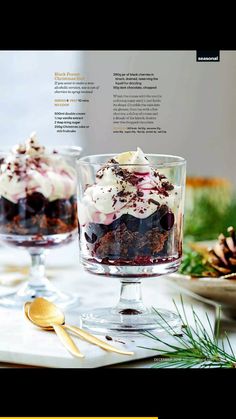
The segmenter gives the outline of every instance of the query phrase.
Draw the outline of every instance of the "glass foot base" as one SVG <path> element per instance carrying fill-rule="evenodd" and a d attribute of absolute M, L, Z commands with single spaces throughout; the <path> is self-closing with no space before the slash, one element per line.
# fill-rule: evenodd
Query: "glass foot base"
<path fill-rule="evenodd" d="M 71 295 L 60 291 L 50 284 L 50 286 L 39 288 L 35 288 L 26 284 L 24 286 L 20 287 L 18 291 L 10 294 L 5 295 L 0 297 L 0 306 L 12 308 L 22 308 L 25 302 L 29 301 L 33 301 L 36 297 L 42 297 L 52 302 L 58 306 L 63 309 L 72 308 L 77 306 L 80 299 L 77 295 Z"/>
<path fill-rule="evenodd" d="M 155 330 L 155 333 L 161 333 L 166 332 L 167 324 L 174 329 L 179 329 L 181 325 L 180 318 L 174 313 L 168 310 L 162 309 L 158 310 L 159 315 L 150 309 L 147 309 L 143 312 L 139 312 L 135 313 L 136 310 L 126 309 L 120 311 L 116 308 L 98 308 L 82 314 L 82 326 L 90 331 L 98 334 L 123 335 L 137 334 L 149 330 Z"/>

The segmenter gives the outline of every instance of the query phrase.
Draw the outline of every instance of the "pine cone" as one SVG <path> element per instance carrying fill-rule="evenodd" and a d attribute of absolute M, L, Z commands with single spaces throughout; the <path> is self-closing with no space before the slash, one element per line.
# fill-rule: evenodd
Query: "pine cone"
<path fill-rule="evenodd" d="M 235 279 L 236 277 L 236 237 L 235 230 L 231 225 L 227 230 L 230 235 L 229 237 L 225 237 L 224 234 L 220 234 L 218 238 L 218 242 L 210 249 L 208 249 L 207 257 L 206 258 L 208 263 L 221 275 L 230 275 L 233 279 L 233 275 L 235 272 Z"/>

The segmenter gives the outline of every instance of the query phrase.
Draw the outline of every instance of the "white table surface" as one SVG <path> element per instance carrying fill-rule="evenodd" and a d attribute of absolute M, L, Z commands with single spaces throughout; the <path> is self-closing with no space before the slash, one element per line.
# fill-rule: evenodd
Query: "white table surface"
<path fill-rule="evenodd" d="M 119 293 L 119 279 L 96 276 L 83 271 L 79 263 L 79 257 L 77 243 L 75 243 L 50 251 L 47 257 L 47 270 L 50 275 L 53 284 L 62 290 L 78 294 L 81 298 L 81 302 L 78 311 L 100 306 L 115 305 L 117 301 Z M 160 277 L 158 278 L 145 278 L 143 281 L 143 297 L 144 301 L 147 305 L 161 308 L 172 309 L 174 312 L 173 297 L 178 304 L 181 292 L 183 296 L 187 313 L 191 313 L 191 306 L 193 306 L 206 326 L 205 312 L 207 312 L 214 324 L 215 314 L 215 306 L 205 299 L 197 298 L 190 293 L 186 295 L 185 291 L 180 289 L 172 284 L 166 277 Z M 22 311 L 19 310 L 0 308 L 0 318 L 7 318 L 12 332 L 6 330 L 0 320 L 1 338 L 6 348 L 11 344 L 11 334 L 18 330 L 19 334 L 24 332 L 28 327 L 27 334 L 31 327 L 32 339 L 39 337 L 37 336 L 47 333 L 35 328 L 25 320 Z M 29 266 L 30 262 L 30 258 L 26 251 L 13 248 L 0 247 L 0 280 L 1 278 L 1 271 L 6 265 L 11 264 L 18 266 Z M 154 361 L 154 355 L 150 352 L 150 358 L 143 359 L 130 362 L 122 362 L 119 359 L 119 364 L 110 365 L 109 368 L 148 368 L 152 366 Z M 231 320 L 224 319 L 221 326 L 227 331 L 233 345 L 236 349 L 236 322 Z M 0 368 L 19 368 L 24 367 L 27 365 L 17 364 L 13 356 L 12 363 L 0 362 Z M 75 325 L 78 314 L 67 312 L 66 315 L 67 320 L 72 320 Z M 6 292 L 6 286 L 0 286 L 0 294 Z M 28 342 L 31 337 L 25 335 L 21 338 Z M 51 343 L 55 343 L 55 336 L 50 336 Z M 57 342 L 59 352 L 60 343 Z M 13 286 L 9 287 L 12 291 Z"/>

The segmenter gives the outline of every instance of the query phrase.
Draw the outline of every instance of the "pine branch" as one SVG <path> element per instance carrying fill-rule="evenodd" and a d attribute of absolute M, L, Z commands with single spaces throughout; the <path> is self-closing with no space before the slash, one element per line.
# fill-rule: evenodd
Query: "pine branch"
<path fill-rule="evenodd" d="M 159 361 L 153 365 L 153 368 L 236 368 L 236 357 L 229 339 L 225 332 L 225 337 L 229 347 L 230 353 L 226 352 L 223 341 L 219 344 L 220 316 L 220 309 L 217 313 L 216 324 L 215 330 L 211 323 L 208 315 L 206 312 L 206 320 L 211 332 L 208 332 L 203 323 L 195 311 L 193 307 L 191 307 L 194 324 L 194 329 L 190 324 L 185 309 L 183 300 L 181 295 L 181 312 L 174 300 L 173 300 L 176 310 L 182 324 L 181 333 L 177 333 L 175 329 L 171 326 L 157 309 L 153 308 L 153 310 L 158 317 L 157 324 L 161 325 L 164 330 L 176 343 L 172 343 L 165 341 L 157 336 L 153 332 L 147 331 L 142 334 L 155 342 L 160 343 L 165 345 L 166 349 L 139 346 L 142 348 L 155 350 L 161 354 L 157 356 Z"/>

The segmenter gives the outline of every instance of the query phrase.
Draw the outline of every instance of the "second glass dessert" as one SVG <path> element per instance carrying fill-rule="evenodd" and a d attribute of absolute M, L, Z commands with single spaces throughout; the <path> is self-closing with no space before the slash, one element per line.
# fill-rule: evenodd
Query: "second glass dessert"
<path fill-rule="evenodd" d="M 102 333 L 107 330 L 134 331 L 156 328 L 157 324 L 153 312 L 146 308 L 142 302 L 140 285 L 141 278 L 168 274 L 177 270 L 181 262 L 182 250 L 183 211 L 185 178 L 185 160 L 180 157 L 165 155 L 145 155 L 139 147 L 137 151 L 122 153 L 118 155 L 97 155 L 85 157 L 78 161 L 78 180 L 79 184 L 78 205 L 81 257 L 84 267 L 92 273 L 110 276 L 118 276 L 121 280 L 121 296 L 118 305 L 113 308 L 96 309 L 83 315 L 83 325 Z M 162 313 L 164 317 L 174 324 L 177 320 L 173 314 L 164 310 Z"/>
<path fill-rule="evenodd" d="M 20 306 L 25 302 L 39 296 L 44 297 L 64 307 L 72 304 L 73 297 L 56 289 L 45 276 L 45 250 L 68 243 L 76 237 L 77 227 L 77 210 L 75 161 L 81 153 L 81 147 L 58 146 L 53 150 L 40 145 L 34 132 L 24 143 L 17 145 L 10 151 L 0 153 L 0 240 L 6 244 L 27 249 L 31 256 L 32 263 L 29 281 L 16 292 L 0 298 L 0 305 L 11 306 L 15 307 Z"/>

